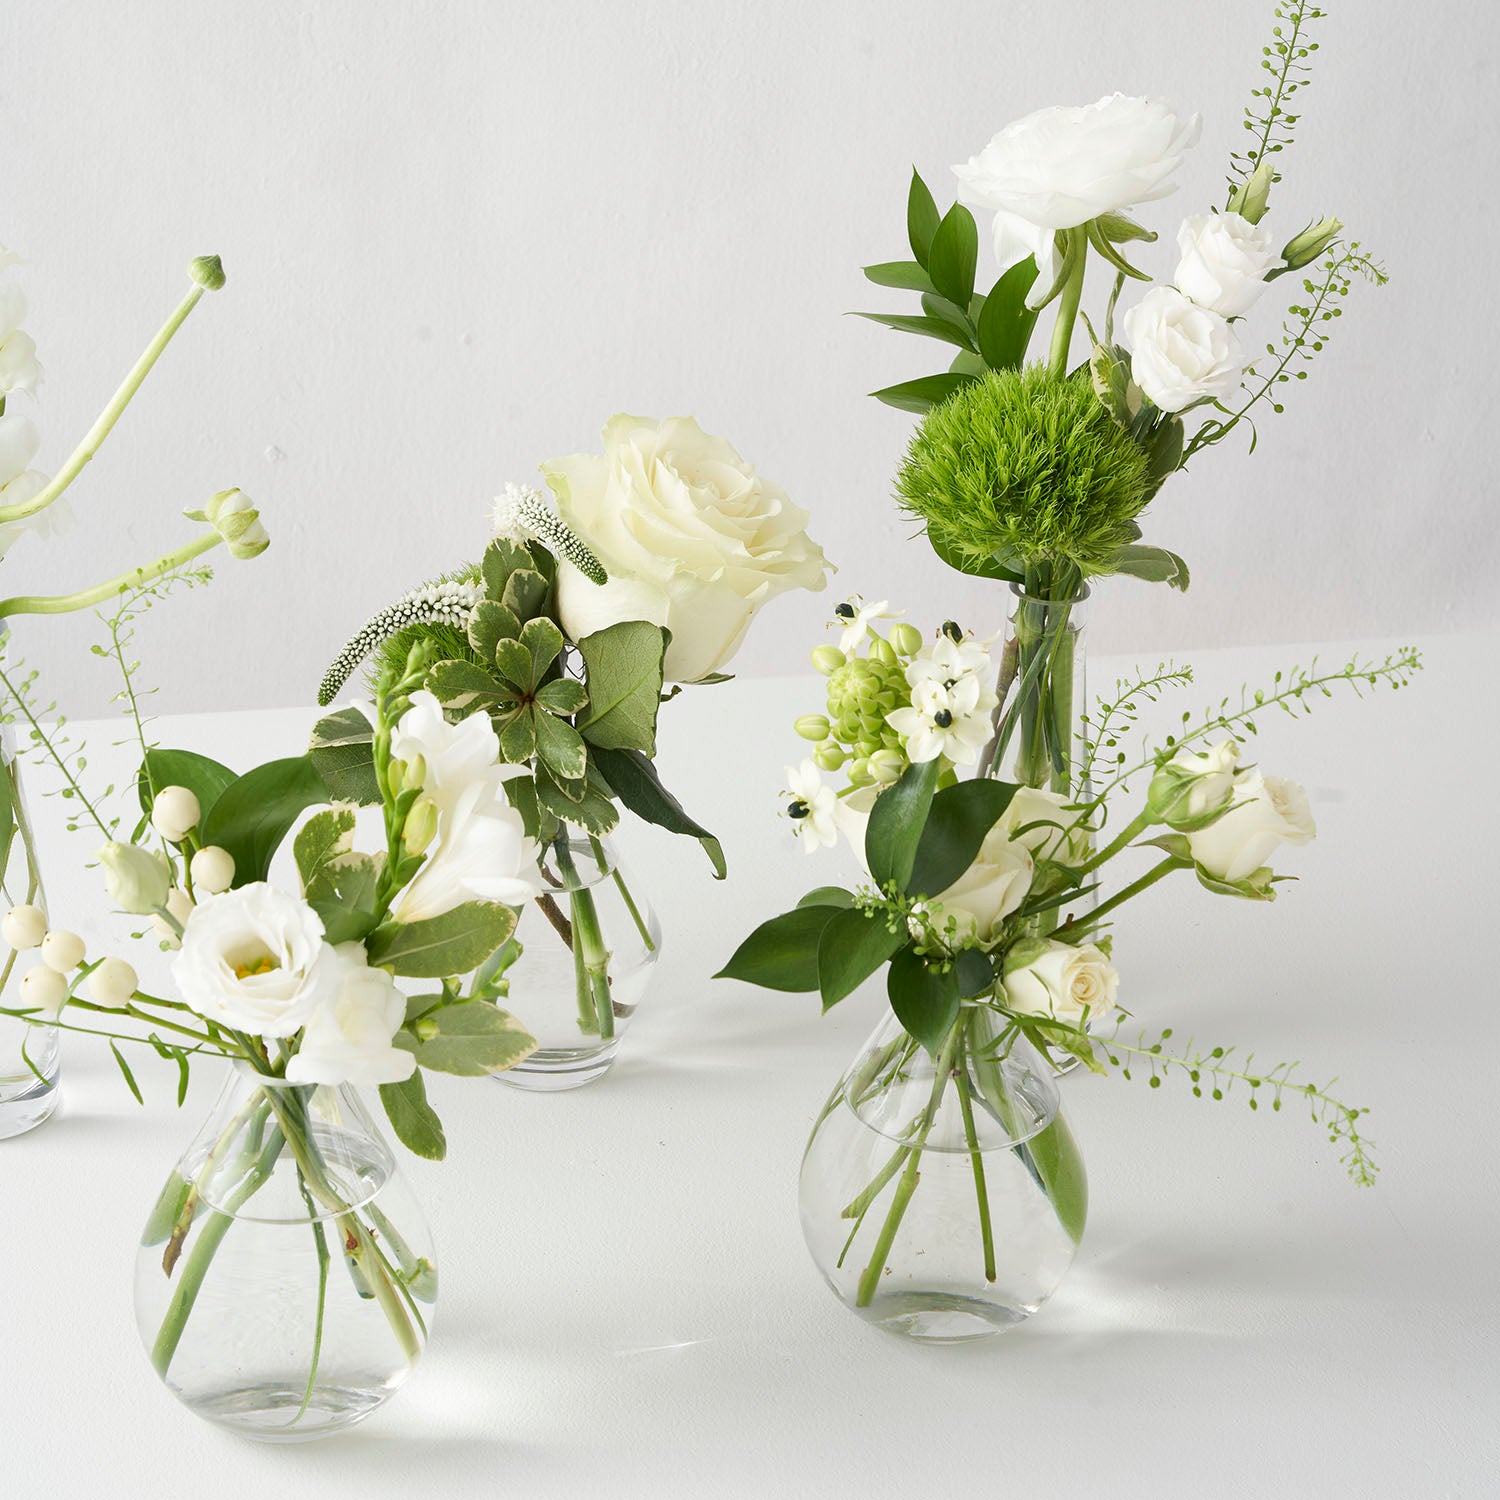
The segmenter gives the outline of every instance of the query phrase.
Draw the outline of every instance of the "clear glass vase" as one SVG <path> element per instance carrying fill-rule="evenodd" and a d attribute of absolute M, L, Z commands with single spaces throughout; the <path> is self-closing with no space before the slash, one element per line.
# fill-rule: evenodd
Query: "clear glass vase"
<path fill-rule="evenodd" d="M 196 1415 L 252 1438 L 285 1443 L 315 1439 L 348 1427 L 385 1403 L 405 1381 L 424 1348 L 438 1281 L 428 1230 L 387 1146 L 353 1088 L 287 1084 L 236 1063 L 212 1114 L 172 1173 L 146 1225 L 136 1262 L 135 1305 L 138 1328 L 153 1365 L 169 1389 Z"/>
<path fill-rule="evenodd" d="M 987 1005 L 966 1004 L 935 1059 L 888 1014 L 832 1093 L 808 1142 L 799 1182 L 803 1232 L 813 1259 L 834 1294 L 858 1316 L 888 1331 L 928 1342 L 957 1342 L 992 1334 L 1023 1322 L 1056 1290 L 1073 1258 L 1087 1218 L 1087 1187 L 1083 1164 L 1062 1112 L 1051 1068 L 1013 1027 Z"/>
<path fill-rule="evenodd" d="M 610 842 L 568 829 L 545 848 L 540 867 L 548 892 L 524 912 L 518 931 L 523 954 L 507 972 L 511 1008 L 539 1042 L 538 1050 L 516 1066 L 494 1076 L 503 1084 L 533 1091 L 559 1091 L 582 1086 L 602 1076 L 614 1063 L 621 1039 L 650 984 L 660 951 L 660 930 L 652 910 L 636 882 L 620 864 Z"/>
<path fill-rule="evenodd" d="M 37 1127 L 51 1115 L 58 1101 L 59 1042 L 55 1026 L 37 1026 L 10 1016 L 0 1016 L 0 1139 L 16 1136 Z M 46 909 L 33 829 L 11 733 L 7 727 L 0 736 L 0 914 L 16 906 L 31 905 Z M 0 1007 L 24 1008 L 19 989 L 27 961 L 0 942 Z"/>

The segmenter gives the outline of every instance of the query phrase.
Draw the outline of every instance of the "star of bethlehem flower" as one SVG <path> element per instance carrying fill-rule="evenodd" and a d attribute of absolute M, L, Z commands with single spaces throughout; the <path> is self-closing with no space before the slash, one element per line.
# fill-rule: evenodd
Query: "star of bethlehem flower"
<path fill-rule="evenodd" d="M 925 647 L 906 669 L 907 679 L 914 691 L 926 682 L 935 681 L 948 688 L 969 677 L 987 680 L 991 671 L 991 658 L 985 644 L 969 636 L 956 639 L 944 632 Z"/>
<path fill-rule="evenodd" d="M 990 716 L 997 703 L 994 692 L 971 674 L 954 681 L 950 687 L 937 678 L 924 678 L 913 686 L 911 707 L 895 710 L 887 716 L 887 722 L 901 735 L 910 761 L 921 764 L 945 755 L 956 767 L 974 764 L 991 735 Z"/>
<path fill-rule="evenodd" d="M 786 767 L 787 784 L 791 799 L 786 808 L 787 816 L 792 820 L 794 833 L 800 840 L 805 853 L 836 845 L 839 834 L 839 800 L 832 788 L 824 784 L 822 776 L 814 761 L 806 758 L 798 767 Z"/>
<path fill-rule="evenodd" d="M 889 611 L 887 599 L 868 605 L 857 595 L 836 606 L 834 612 L 836 618 L 844 627 L 839 638 L 838 649 L 848 656 L 854 653 L 872 634 L 871 627 L 876 621 L 901 619 L 904 611 Z"/>

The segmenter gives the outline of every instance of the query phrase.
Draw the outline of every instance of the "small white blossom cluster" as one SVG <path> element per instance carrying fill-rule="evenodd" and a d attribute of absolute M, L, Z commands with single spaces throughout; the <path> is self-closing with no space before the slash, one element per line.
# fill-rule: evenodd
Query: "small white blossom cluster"
<path fill-rule="evenodd" d="M 909 663 L 905 672 L 911 695 L 910 705 L 888 714 L 888 722 L 902 737 L 910 762 L 923 763 L 943 756 L 955 766 L 974 765 L 992 733 L 991 715 L 999 702 L 990 684 L 991 658 L 985 646 L 958 631 L 956 625 L 948 626 Z"/>
<path fill-rule="evenodd" d="M 491 515 L 494 534 L 519 545 L 535 539 L 542 542 L 557 556 L 568 562 L 594 584 L 603 585 L 608 582 L 608 575 L 596 556 L 558 516 L 541 492 L 533 487 L 507 483 L 502 493 L 493 503 Z"/>

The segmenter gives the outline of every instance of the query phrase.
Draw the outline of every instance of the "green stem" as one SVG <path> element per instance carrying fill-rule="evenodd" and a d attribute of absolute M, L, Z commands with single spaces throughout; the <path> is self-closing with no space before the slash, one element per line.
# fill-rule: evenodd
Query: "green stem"
<path fill-rule="evenodd" d="M 1074 921 L 1070 919 L 1057 935 L 1063 940 L 1072 942 L 1081 934 L 1097 924 L 1105 915 L 1151 886 L 1175 869 L 1182 868 L 1181 862 L 1174 857 L 1169 855 L 1144 875 Z"/>
<path fill-rule="evenodd" d="M 592 891 L 582 884 L 564 830 L 553 843 L 559 868 L 569 889 L 574 939 L 575 967 L 580 966 L 602 1041 L 614 1037 L 614 1018 L 608 972 L 609 953 L 605 944 Z"/>
<path fill-rule="evenodd" d="M 1105 863 L 1125 848 L 1154 821 L 1152 814 L 1147 810 L 1142 810 L 1112 842 L 1097 852 L 1078 869 L 1080 877 L 1085 876 Z"/>
<path fill-rule="evenodd" d="M 319 1270 L 313 1346 L 310 1360 L 308 1377 L 301 1405 L 289 1425 L 295 1425 L 308 1411 L 316 1386 L 316 1377 L 320 1362 L 324 1326 L 329 1265 L 331 1260 L 324 1228 L 319 1218 L 305 1179 L 299 1171 L 299 1189 L 310 1215 Z"/>
<path fill-rule="evenodd" d="M 643 942 L 648 952 L 655 952 L 656 945 L 631 893 L 618 867 L 612 867 L 611 872 L 612 879 L 621 896 Z M 597 837 L 590 835 L 590 843 L 600 868 L 605 868 L 608 862 L 602 845 Z"/>
<path fill-rule="evenodd" d="M 966 1141 L 968 1145 L 975 1184 L 982 1241 L 986 1282 L 993 1284 L 997 1277 L 995 1250 L 983 1156 L 976 1129 L 969 1085 L 965 1045 L 961 1042 L 956 1061 L 956 1086 Z M 975 1012 L 960 1019 L 959 1028 L 966 1036 Z"/>
<path fill-rule="evenodd" d="M 171 339 L 202 296 L 205 288 L 197 284 L 185 296 L 141 355 L 108 404 L 58 473 L 46 487 L 29 500 L 12 506 L 0 506 L 0 525 L 22 519 L 41 511 L 58 499 L 96 453 Z"/>
<path fill-rule="evenodd" d="M 22 614 L 51 615 L 74 612 L 100 603 L 129 589 L 144 587 L 220 544 L 224 539 L 217 530 L 209 528 L 195 540 L 145 566 L 122 574 L 90 588 L 66 595 L 46 596 L 16 596 L 0 602 L 0 618 Z"/>
<path fill-rule="evenodd" d="M 1049 352 L 1049 372 L 1054 378 L 1065 379 L 1073 331 L 1082 295 L 1087 257 L 1087 231 L 1085 226 L 1067 230 L 1068 242 L 1067 258 L 1072 262 L 1062 289 Z"/>

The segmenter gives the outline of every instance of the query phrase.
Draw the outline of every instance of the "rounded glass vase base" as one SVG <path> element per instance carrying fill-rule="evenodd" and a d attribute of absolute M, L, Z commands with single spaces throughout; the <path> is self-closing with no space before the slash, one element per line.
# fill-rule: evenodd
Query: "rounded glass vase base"
<path fill-rule="evenodd" d="M 573 1090 L 589 1084 L 604 1076 L 615 1063 L 619 1042 L 617 1037 L 602 1046 L 596 1045 L 585 1048 L 540 1049 L 515 1067 L 493 1075 L 496 1081 L 522 1091 L 551 1093 Z"/>
<path fill-rule="evenodd" d="M 316 1386 L 309 1397 L 306 1389 L 294 1389 L 284 1384 L 240 1388 L 182 1403 L 196 1416 L 245 1438 L 270 1444 L 293 1444 L 319 1440 L 351 1427 L 384 1405 L 395 1392 L 394 1386 L 377 1390 Z"/>
<path fill-rule="evenodd" d="M 968 1342 L 1002 1333 L 1025 1322 L 1036 1308 L 1013 1308 L 970 1297 L 929 1292 L 916 1292 L 907 1294 L 895 1293 L 877 1297 L 869 1307 L 852 1309 L 864 1320 L 885 1333 L 923 1343 L 952 1344 Z"/>
<path fill-rule="evenodd" d="M 0 1096 L 0 1140 L 18 1137 L 40 1126 L 54 1113 L 61 1094 L 55 1082 L 44 1085 L 39 1083 L 25 1092 Z"/>

